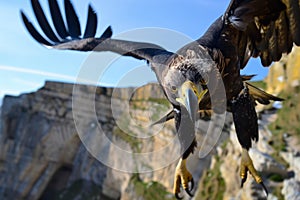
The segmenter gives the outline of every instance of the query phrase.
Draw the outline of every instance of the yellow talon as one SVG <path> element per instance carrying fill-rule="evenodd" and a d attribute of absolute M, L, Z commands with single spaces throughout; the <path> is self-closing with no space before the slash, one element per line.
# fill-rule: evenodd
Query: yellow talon
<path fill-rule="evenodd" d="M 247 176 L 247 174 L 248 170 L 253 177 L 257 183 L 261 183 L 262 182 L 262 178 L 259 175 L 253 164 L 253 162 L 249 155 L 247 150 L 245 149 L 243 149 L 241 163 L 241 168 L 240 175 L 242 179 L 246 178 Z"/>
<path fill-rule="evenodd" d="M 253 164 L 253 162 L 249 155 L 247 150 L 243 148 L 242 153 L 241 161 L 240 176 L 242 180 L 241 185 L 242 188 L 247 178 L 247 177 L 248 170 L 253 177 L 257 183 L 261 184 L 267 195 L 268 195 L 268 192 L 264 184 L 262 179 L 255 168 Z"/>
<path fill-rule="evenodd" d="M 181 197 L 179 197 L 180 191 L 181 193 L 180 187 L 182 186 L 185 191 L 191 196 L 193 196 L 191 193 L 192 188 L 193 190 L 194 184 L 193 178 L 191 174 L 187 169 L 186 166 L 186 160 L 184 159 L 185 160 L 180 159 L 177 165 L 175 172 L 174 182 L 174 186 L 173 191 L 177 199 L 181 199 Z M 191 182 L 191 187 L 189 190 L 189 182 Z"/>

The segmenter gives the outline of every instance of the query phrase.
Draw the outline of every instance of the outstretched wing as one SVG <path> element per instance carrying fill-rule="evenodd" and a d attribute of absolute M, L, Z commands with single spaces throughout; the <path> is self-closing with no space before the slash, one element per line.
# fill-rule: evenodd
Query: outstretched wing
<path fill-rule="evenodd" d="M 248 61 L 252 57 L 260 57 L 263 66 L 269 66 L 274 61 L 279 61 L 283 54 L 291 51 L 293 44 L 300 45 L 300 0 L 232 0 L 225 14 L 216 22 L 215 26 L 220 28 L 215 28 L 216 32 L 211 40 L 214 41 L 214 45 L 220 49 L 225 54 L 229 54 L 238 55 L 241 69 L 245 67 Z"/>
<path fill-rule="evenodd" d="M 139 59 L 144 59 L 152 63 L 155 55 L 167 55 L 166 57 L 172 55 L 172 53 L 157 45 L 149 43 L 136 42 L 121 40 L 111 39 L 112 33 L 111 27 L 108 27 L 100 37 L 95 37 L 97 25 L 97 15 L 93 9 L 89 4 L 87 22 L 83 37 L 82 35 L 79 20 L 74 8 L 70 0 L 64 0 L 66 24 L 64 21 L 60 9 L 56 0 L 48 0 L 51 16 L 55 30 L 54 32 L 48 21 L 38 0 L 31 0 L 33 10 L 39 25 L 45 36 L 42 36 L 28 19 L 22 10 L 21 15 L 25 26 L 33 38 L 38 42 L 48 47 L 66 50 L 89 51 L 111 51 L 119 54 L 133 57 Z"/>

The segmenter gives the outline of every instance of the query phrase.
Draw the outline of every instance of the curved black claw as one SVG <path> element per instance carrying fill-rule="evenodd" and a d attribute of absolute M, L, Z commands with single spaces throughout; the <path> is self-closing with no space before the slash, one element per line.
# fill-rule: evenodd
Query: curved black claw
<path fill-rule="evenodd" d="M 179 195 L 181 193 L 175 193 L 175 198 L 179 200 L 183 199 L 183 195 L 181 198 Z"/>
<path fill-rule="evenodd" d="M 186 193 L 191 197 L 195 196 L 190 192 L 194 189 L 194 179 L 192 178 L 190 182 L 191 184 L 190 190 L 189 188 L 187 188 L 185 189 Z"/>
<path fill-rule="evenodd" d="M 186 193 L 191 197 L 195 196 L 191 193 L 191 190 L 187 189 L 185 189 Z"/>
<path fill-rule="evenodd" d="M 192 191 L 194 188 L 195 182 L 194 184 L 194 179 L 192 177 L 191 182 L 191 187 L 190 191 Z"/>
<path fill-rule="evenodd" d="M 241 188 L 243 188 L 243 186 L 247 179 L 247 172 L 244 177 L 244 178 L 241 179 Z"/>
<path fill-rule="evenodd" d="M 266 195 L 267 197 L 268 195 L 268 191 L 266 187 L 262 181 L 261 183 L 260 183 L 263 188 Z"/>
<path fill-rule="evenodd" d="M 190 183 L 190 188 L 186 188 L 185 190 L 187 194 L 191 197 L 193 197 L 194 196 L 191 191 L 194 189 L 194 185 L 195 185 L 193 177 L 190 182 L 191 184 Z M 179 193 L 175 193 L 176 200 L 177 199 L 183 199 L 184 196 L 182 195 L 181 197 L 180 194 L 182 192 L 177 192 Z M 181 189 L 179 190 L 182 190 L 182 184 L 180 187 Z"/>

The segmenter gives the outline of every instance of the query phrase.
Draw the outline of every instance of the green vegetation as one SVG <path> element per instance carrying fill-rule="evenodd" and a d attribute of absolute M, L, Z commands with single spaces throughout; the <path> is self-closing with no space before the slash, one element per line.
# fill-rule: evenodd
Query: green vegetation
<path fill-rule="evenodd" d="M 299 113 L 300 105 L 300 97 L 299 99 L 300 88 L 293 88 L 295 89 L 290 89 L 286 91 L 281 94 L 282 97 L 286 99 L 283 102 L 283 108 L 279 110 L 278 115 L 278 119 L 272 124 L 271 129 L 272 127 L 275 132 L 284 132 L 289 134 L 292 135 L 300 136 L 300 124 L 299 126 L 300 118 L 300 111 Z"/>
<path fill-rule="evenodd" d="M 267 178 L 270 180 L 276 182 L 281 182 L 285 179 L 279 174 L 272 174 Z"/>
<path fill-rule="evenodd" d="M 135 191 L 137 195 L 143 197 L 144 200 L 166 199 L 175 199 L 173 196 L 173 194 L 169 193 L 164 186 L 157 182 L 153 181 L 147 182 L 149 183 L 144 182 L 139 178 L 139 174 L 135 174 L 131 179 L 131 182 L 134 186 Z"/>
<path fill-rule="evenodd" d="M 135 110 L 140 110 L 147 111 L 147 109 L 148 109 L 146 105 L 142 104 L 146 101 L 142 100 L 133 100 L 135 101 L 130 101 L 130 106 Z"/>
<path fill-rule="evenodd" d="M 282 92 L 279 96 L 285 99 L 282 104 L 282 108 L 277 112 L 277 118 L 274 122 L 269 125 L 269 129 L 271 130 L 272 134 L 272 141 L 269 142 L 270 146 L 271 144 L 275 150 L 272 156 L 279 162 L 288 168 L 288 165 L 285 160 L 281 156 L 279 152 L 286 151 L 287 145 L 285 141 L 285 137 L 290 136 L 296 137 L 300 142 L 300 111 L 299 113 L 300 107 L 300 87 L 297 88 L 289 88 Z M 283 186 L 279 186 L 274 188 L 273 193 L 279 200 L 283 200 L 284 198 L 281 193 L 282 187 Z M 284 178 L 277 174 L 273 174 L 268 178 L 272 181 L 277 182 L 282 182 Z"/>
<path fill-rule="evenodd" d="M 276 121 L 269 125 L 269 127 L 273 134 L 272 141 L 268 142 L 274 147 L 274 149 L 278 152 L 273 155 L 277 160 L 284 164 L 287 164 L 280 158 L 279 153 L 281 151 L 286 151 L 286 144 L 284 138 L 284 137 L 289 136 L 296 136 L 299 140 L 300 142 L 300 111 L 299 113 L 300 107 L 300 88 L 290 88 L 281 93 L 280 96 L 284 98 L 283 104 L 281 109 L 277 112 L 278 116 L 276 120 Z"/>
<path fill-rule="evenodd" d="M 215 156 L 216 162 L 213 169 L 209 169 L 208 171 L 204 171 L 199 186 L 199 190 L 195 198 L 197 200 L 210 200 L 212 199 L 217 200 L 221 200 L 223 199 L 223 195 L 225 191 L 226 187 L 225 182 L 221 175 L 220 168 L 222 162 L 219 156 Z"/>
<path fill-rule="evenodd" d="M 282 186 L 278 186 L 280 187 L 275 187 L 273 191 L 274 197 L 275 195 L 278 199 L 279 200 L 285 200 L 285 199 L 281 192 L 282 190 Z"/>
<path fill-rule="evenodd" d="M 120 138 L 122 140 L 129 144 L 132 149 L 137 153 L 141 152 L 140 146 L 142 142 L 137 138 L 132 136 L 127 133 L 126 133 L 121 129 L 118 127 L 116 127 L 113 132 L 113 134 Z"/>
<path fill-rule="evenodd" d="M 155 122 L 165 115 L 165 114 L 170 108 L 170 103 L 165 99 L 161 99 L 151 98 L 147 100 L 133 100 L 130 102 L 131 110 L 132 117 L 125 114 L 119 118 L 118 125 L 120 126 L 116 126 L 113 131 L 113 134 L 130 145 L 130 146 L 134 152 L 139 153 L 141 152 L 141 147 L 144 141 L 134 136 L 145 132 L 145 128 L 141 126 L 137 125 L 138 126 L 131 127 L 131 120 L 137 120 L 136 123 L 139 123 L 139 118 L 138 117 L 142 118 L 140 122 L 143 123 Z M 145 115 L 143 115 L 140 111 L 145 111 Z M 139 116 L 136 116 L 136 113 L 138 113 Z M 149 118 L 145 117 L 149 115 Z M 137 109 L 139 112 L 136 112 Z"/>
<path fill-rule="evenodd" d="M 166 98 L 148 98 L 150 99 L 146 99 L 134 100 L 130 101 L 131 106 L 132 105 L 134 109 L 147 110 L 148 110 L 148 108 L 142 105 L 141 102 L 150 102 L 161 105 L 164 107 L 165 107 L 169 108 L 171 104 L 169 102 Z"/>
<path fill-rule="evenodd" d="M 153 115 L 149 117 L 151 118 L 150 120 L 152 121 L 156 121 L 160 119 L 169 109 L 170 111 L 171 105 L 167 99 L 160 99 L 154 98 L 150 98 L 147 100 L 135 100 L 130 102 L 130 106 L 131 105 L 133 109 L 138 110 L 146 111 L 149 112 L 149 110 L 152 114 Z"/>
<path fill-rule="evenodd" d="M 157 104 L 155 107 L 155 111 L 151 117 L 151 121 L 154 122 L 162 118 L 170 109 L 170 107 L 166 107 L 165 105 Z"/>
<path fill-rule="evenodd" d="M 282 108 L 278 112 L 278 117 L 276 121 L 270 125 L 271 130 L 275 132 L 276 134 L 283 133 L 287 133 L 287 134 L 296 136 L 300 138 L 300 107 L 300 88 L 290 88 L 280 94 L 280 96 L 284 98 L 285 99 L 283 102 Z"/>
<path fill-rule="evenodd" d="M 170 107 L 170 105 L 169 101 L 165 98 L 161 99 L 153 98 L 149 98 L 148 101 L 157 103 L 163 105 L 167 107 Z"/>

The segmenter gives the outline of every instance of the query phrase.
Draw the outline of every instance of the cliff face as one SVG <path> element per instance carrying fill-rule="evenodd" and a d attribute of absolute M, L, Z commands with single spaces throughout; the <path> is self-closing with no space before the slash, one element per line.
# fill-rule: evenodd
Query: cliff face
<path fill-rule="evenodd" d="M 52 82 L 46 82 L 45 86 L 36 92 L 22 95 L 18 97 L 8 96 L 4 98 L 1 117 L 0 148 L 0 199 L 121 199 L 172 199 L 173 175 L 178 156 L 179 148 L 172 120 L 163 126 L 148 126 L 154 121 L 163 116 L 170 108 L 160 88 L 156 84 L 151 84 L 139 89 L 128 88 L 116 89 L 79 85 L 75 87 L 71 84 Z M 210 162 L 210 155 L 205 159 L 197 159 L 197 152 L 188 164 L 197 182 L 203 169 L 208 167 Z M 207 128 L 208 124 L 202 122 L 201 127 Z M 149 156 L 145 157 L 137 157 L 144 154 Z M 196 135 L 200 140 L 204 136 Z"/>
<path fill-rule="evenodd" d="M 267 89 L 268 92 L 274 94 L 278 94 L 289 87 L 294 87 L 299 86 L 300 74 L 300 47 L 295 46 L 290 54 L 283 56 L 283 58 L 278 62 L 274 63 L 270 69 L 268 74 L 265 80 L 266 81 Z"/>
<path fill-rule="evenodd" d="M 136 90 L 132 88 L 104 88 L 53 82 L 48 82 L 36 92 L 15 97 L 7 95 L 3 100 L 0 125 L 0 199 L 120 199 L 124 200 L 135 199 L 172 199 L 173 176 L 178 157 L 179 145 L 172 120 L 161 126 L 150 126 L 150 124 L 164 115 L 171 108 L 158 85 L 151 84 Z M 287 97 L 282 109 L 275 113 L 260 113 L 260 139 L 250 152 L 256 167 L 263 177 L 270 192 L 270 199 L 298 199 L 300 189 L 300 177 L 299 112 L 299 93 L 298 80 L 300 79 L 298 61 L 300 56 L 298 48 L 294 48 L 294 52 L 270 68 L 270 73 L 266 79 L 268 92 L 277 94 L 287 91 Z M 237 141 L 236 134 L 233 126 L 226 126 L 231 124 L 231 118 L 229 113 L 225 128 L 231 127 L 230 130 L 224 129 L 221 137 L 217 139 L 219 144 L 203 159 L 198 159 L 198 153 L 204 140 L 209 148 L 216 142 L 216 137 L 205 137 L 210 122 L 198 121 L 197 136 L 199 147 L 189 160 L 188 165 L 198 185 L 195 199 L 264 199 L 262 188 L 249 176 L 244 188 L 240 189 L 239 169 L 241 148 Z"/>

